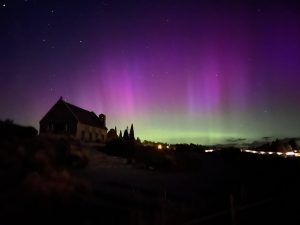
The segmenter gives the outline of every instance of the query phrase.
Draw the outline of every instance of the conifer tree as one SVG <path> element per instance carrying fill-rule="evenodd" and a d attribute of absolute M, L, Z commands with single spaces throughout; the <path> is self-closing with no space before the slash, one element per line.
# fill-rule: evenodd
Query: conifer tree
<path fill-rule="evenodd" d="M 135 140 L 134 134 L 134 130 L 133 125 L 132 123 L 131 126 L 129 136 L 130 140 Z"/>
<path fill-rule="evenodd" d="M 129 139 L 128 128 L 127 126 L 127 130 L 126 128 L 123 135 L 123 139 L 128 140 Z"/>

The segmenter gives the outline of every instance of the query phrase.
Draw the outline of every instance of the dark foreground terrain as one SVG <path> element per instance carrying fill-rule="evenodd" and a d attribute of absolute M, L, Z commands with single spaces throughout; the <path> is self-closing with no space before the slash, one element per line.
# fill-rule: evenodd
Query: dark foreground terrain
<path fill-rule="evenodd" d="M 296 172 L 299 171 L 300 161 L 291 158 L 265 157 L 232 151 L 228 151 L 193 155 L 201 165 L 201 169 L 189 171 L 157 171 L 137 169 L 124 164 L 118 167 L 104 168 L 95 167 L 88 167 L 80 172 L 80 176 L 86 177 L 93 185 L 95 197 L 98 201 L 91 216 L 96 221 L 111 224 L 252 224 L 256 223 L 293 224 L 299 224 L 298 211 L 300 209 L 298 192 L 299 188 L 299 177 Z M 102 214 L 98 212 L 106 212 Z"/>
<path fill-rule="evenodd" d="M 211 153 L 181 151 L 177 152 L 152 152 L 141 147 L 136 148 L 130 159 L 107 154 L 107 148 L 82 144 L 70 138 L 39 137 L 33 131 L 29 136 L 11 135 L 0 140 L 0 224 L 55 224 L 59 223 L 76 224 L 109 224 L 113 225 L 122 224 L 175 224 L 189 225 L 196 224 L 299 224 L 300 197 L 298 193 L 300 189 L 300 160 L 293 158 L 284 158 L 268 155 L 261 156 L 242 153 L 235 149 L 227 149 Z"/>

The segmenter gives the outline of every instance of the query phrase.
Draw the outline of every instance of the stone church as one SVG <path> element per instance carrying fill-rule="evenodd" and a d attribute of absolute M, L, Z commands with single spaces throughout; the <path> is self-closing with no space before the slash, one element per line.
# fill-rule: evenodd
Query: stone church
<path fill-rule="evenodd" d="M 62 96 L 46 114 L 40 121 L 40 134 L 68 135 L 72 136 L 82 141 L 91 142 L 96 142 L 105 143 L 107 134 L 106 121 L 106 117 L 103 113 L 98 116 L 93 112 L 88 111 L 65 101 L 64 101 Z"/>

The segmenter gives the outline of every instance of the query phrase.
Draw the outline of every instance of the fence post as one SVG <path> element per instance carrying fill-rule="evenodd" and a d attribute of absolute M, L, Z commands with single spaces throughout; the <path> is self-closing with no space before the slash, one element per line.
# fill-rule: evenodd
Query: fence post
<path fill-rule="evenodd" d="M 236 211 L 235 206 L 234 195 L 232 192 L 230 195 L 230 209 L 231 219 L 231 223 L 232 225 L 236 225 Z"/>

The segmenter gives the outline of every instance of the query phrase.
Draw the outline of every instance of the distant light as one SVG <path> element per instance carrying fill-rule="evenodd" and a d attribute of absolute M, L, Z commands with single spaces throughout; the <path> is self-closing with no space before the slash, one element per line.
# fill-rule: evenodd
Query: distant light
<path fill-rule="evenodd" d="M 266 152 L 262 151 L 258 152 L 261 154 L 266 154 Z"/>
<path fill-rule="evenodd" d="M 211 149 L 206 150 L 204 151 L 208 153 L 209 152 L 213 152 L 215 150 Z"/>
<path fill-rule="evenodd" d="M 296 154 L 295 152 L 295 157 L 300 157 L 300 153 L 298 151 Z"/>
<path fill-rule="evenodd" d="M 168 145 L 165 147 L 168 149 L 171 147 Z"/>
<path fill-rule="evenodd" d="M 158 150 L 161 150 L 163 147 L 160 143 L 157 147 Z"/>
<path fill-rule="evenodd" d="M 5 3 L 1 6 L 6 7 L 6 4 Z"/>
<path fill-rule="evenodd" d="M 275 153 L 278 155 L 282 155 L 284 153 L 280 152 Z"/>
<path fill-rule="evenodd" d="M 293 152 L 286 152 L 286 155 L 289 156 L 294 156 L 296 154 Z"/>

